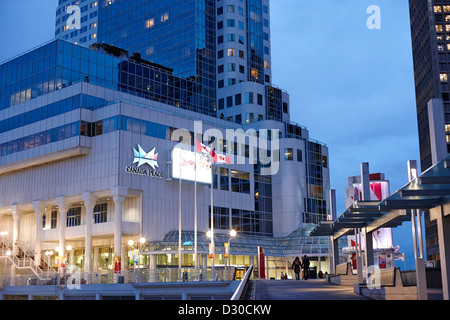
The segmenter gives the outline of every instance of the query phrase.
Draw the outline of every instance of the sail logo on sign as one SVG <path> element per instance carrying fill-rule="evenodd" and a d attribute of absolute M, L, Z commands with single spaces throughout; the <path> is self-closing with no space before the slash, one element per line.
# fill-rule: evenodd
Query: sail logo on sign
<path fill-rule="evenodd" d="M 155 168 L 158 168 L 158 153 L 156 153 L 156 147 L 149 152 L 145 152 L 143 148 L 139 144 L 137 149 L 133 148 L 133 152 L 134 156 L 133 164 L 137 163 L 137 167 L 126 166 L 124 171 L 128 174 L 131 174 L 150 177 L 164 179 L 164 173 L 156 170 Z M 151 167 L 154 170 L 139 168 L 145 164 Z"/>

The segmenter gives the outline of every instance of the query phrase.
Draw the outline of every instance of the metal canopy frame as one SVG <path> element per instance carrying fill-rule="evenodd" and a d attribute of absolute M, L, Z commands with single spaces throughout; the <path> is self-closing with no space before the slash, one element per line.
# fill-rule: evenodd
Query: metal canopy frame
<path fill-rule="evenodd" d="M 450 203 L 450 156 L 447 157 L 435 165 L 382 201 L 356 201 L 348 208 L 334 221 L 324 221 L 320 223 L 310 232 L 310 236 L 331 236 L 338 238 L 347 235 L 354 235 L 354 228 L 361 228 L 365 227 L 368 232 L 387 227 L 394 228 L 399 226 L 406 221 L 411 221 L 411 210 L 419 209 L 424 210 L 431 209 L 446 204 Z"/>

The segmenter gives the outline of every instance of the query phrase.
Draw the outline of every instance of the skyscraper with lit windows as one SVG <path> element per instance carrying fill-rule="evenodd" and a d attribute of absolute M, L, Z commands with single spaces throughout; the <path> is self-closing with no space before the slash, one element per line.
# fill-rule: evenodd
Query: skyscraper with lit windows
<path fill-rule="evenodd" d="M 278 271 L 267 268 L 267 278 L 286 268 L 286 258 L 307 254 L 318 268 L 328 257 L 328 240 L 307 236 L 314 225 L 327 219 L 330 187 L 328 147 L 310 138 L 308 129 L 290 121 L 289 93 L 271 84 L 270 31 L 270 9 L 268 0 L 154 0 L 62 1 L 58 5 L 56 39 L 0 65 L 0 210 L 0 229 L 9 232 L 0 249 L 0 254 L 9 251 L 27 261 L 26 270 L 17 267 L 12 260 L 0 265 L 0 274 L 9 274 L 11 280 L 25 272 L 33 272 L 33 281 L 43 281 L 42 268 L 49 269 L 55 264 L 64 273 L 63 261 L 82 270 L 86 282 L 102 284 L 100 275 L 109 276 L 104 282 L 120 284 L 119 276 L 131 282 L 134 260 L 138 259 L 148 282 L 177 280 L 177 272 L 160 276 L 163 269 L 177 270 L 179 261 L 190 272 L 195 261 L 206 271 L 211 265 L 207 232 L 214 226 L 215 264 L 225 265 L 224 255 L 231 228 L 239 233 L 230 249 L 231 265 L 247 267 L 256 262 L 257 246 L 263 246 L 268 260 L 274 261 Z M 180 128 L 191 139 L 188 148 L 196 145 L 195 138 L 234 159 L 231 163 L 214 163 L 206 177 L 212 181 L 197 184 L 191 179 L 177 180 L 174 168 L 179 137 L 173 137 Z M 66 27 L 72 13 L 67 11 L 69 4 L 81 7 L 80 30 Z M 134 258 L 133 243 L 139 243 L 143 238 L 143 257 Z M 198 236 L 198 255 L 194 256 L 193 243 Z M 59 298 L 74 298 L 71 292 L 64 292 Z M 206 134 L 210 129 L 219 134 L 211 139 Z M 58 255 L 44 256 L 57 246 Z M 321 270 L 328 270 L 324 262 Z M 237 139 L 242 132 L 244 140 Z"/>
<path fill-rule="evenodd" d="M 442 152 L 450 152 L 450 0 L 431 0 L 425 1 L 409 0 L 410 18 L 416 94 L 416 104 L 420 153 L 420 161 L 422 172 L 432 166 L 432 152 L 434 141 L 431 137 L 430 128 L 429 108 L 436 104 L 443 104 L 443 114 L 438 116 L 445 123 L 445 133 L 443 128 L 438 128 L 445 137 L 439 134 L 438 138 L 447 141 L 447 149 Z M 437 227 L 436 222 L 430 221 L 428 213 L 425 216 L 427 256 L 428 260 L 439 261 L 439 245 L 437 241 Z"/>

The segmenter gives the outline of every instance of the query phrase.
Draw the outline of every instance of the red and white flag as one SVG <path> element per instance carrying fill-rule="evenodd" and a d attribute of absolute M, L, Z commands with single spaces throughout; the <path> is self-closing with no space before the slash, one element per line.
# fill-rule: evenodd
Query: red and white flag
<path fill-rule="evenodd" d="M 196 144 L 196 151 L 202 153 L 212 155 L 210 156 L 215 157 L 215 153 L 213 149 L 203 144 L 199 141 L 197 139 Z"/>
<path fill-rule="evenodd" d="M 213 149 L 203 144 L 199 141 L 197 139 L 196 144 L 196 148 L 197 152 L 200 152 L 212 156 L 213 161 L 214 163 L 225 164 L 231 164 L 230 158 L 228 156 L 222 155 L 217 154 Z"/>
<path fill-rule="evenodd" d="M 228 156 L 220 155 L 216 155 L 215 159 L 214 157 L 214 162 L 221 164 L 231 164 L 230 158 Z"/>

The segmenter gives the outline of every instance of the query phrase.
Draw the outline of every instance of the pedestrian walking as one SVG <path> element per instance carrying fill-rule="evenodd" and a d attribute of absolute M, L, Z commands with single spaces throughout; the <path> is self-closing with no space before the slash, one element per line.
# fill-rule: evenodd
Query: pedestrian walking
<path fill-rule="evenodd" d="M 309 268 L 310 264 L 309 260 L 306 255 L 305 255 L 302 260 L 302 263 L 304 275 L 304 280 L 308 280 L 307 279 L 309 275 Z"/>
<path fill-rule="evenodd" d="M 292 269 L 293 269 L 295 274 L 296 280 L 299 280 L 300 278 L 300 274 L 302 266 L 302 264 L 299 258 L 300 257 L 296 257 L 292 265 Z"/>

